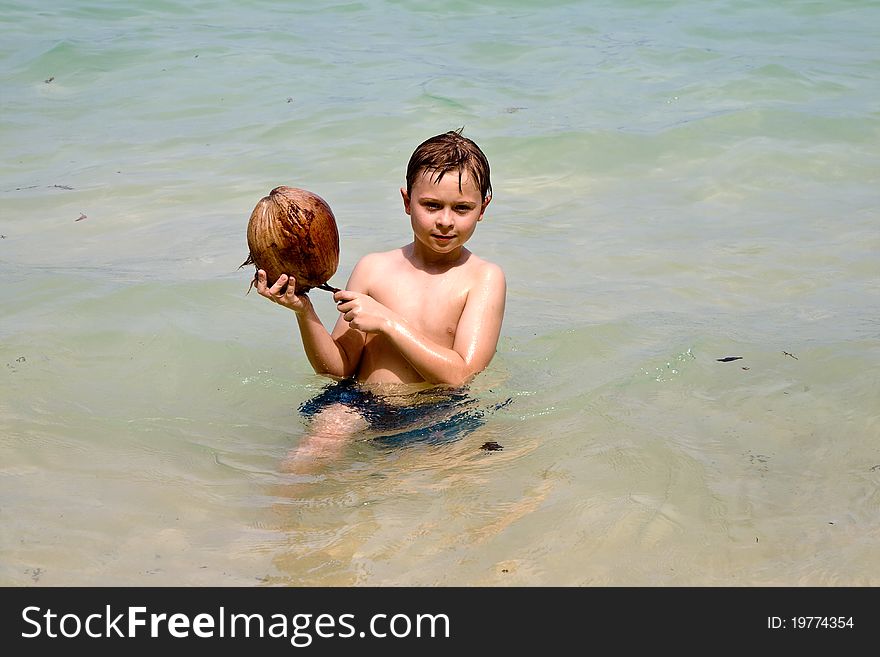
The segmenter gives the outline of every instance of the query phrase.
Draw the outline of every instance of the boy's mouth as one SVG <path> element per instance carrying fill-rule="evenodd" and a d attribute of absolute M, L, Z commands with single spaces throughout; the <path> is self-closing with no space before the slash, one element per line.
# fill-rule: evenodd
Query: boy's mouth
<path fill-rule="evenodd" d="M 450 235 L 432 234 L 432 237 L 441 241 L 446 241 L 451 240 L 455 237 L 454 235 Z"/>

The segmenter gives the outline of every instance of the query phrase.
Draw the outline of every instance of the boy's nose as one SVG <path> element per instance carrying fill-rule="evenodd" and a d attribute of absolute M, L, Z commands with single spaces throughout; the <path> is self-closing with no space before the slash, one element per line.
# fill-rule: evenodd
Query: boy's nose
<path fill-rule="evenodd" d="M 436 219 L 436 223 L 438 227 L 450 227 L 454 225 L 454 219 L 451 210 L 446 210 L 439 213 Z"/>

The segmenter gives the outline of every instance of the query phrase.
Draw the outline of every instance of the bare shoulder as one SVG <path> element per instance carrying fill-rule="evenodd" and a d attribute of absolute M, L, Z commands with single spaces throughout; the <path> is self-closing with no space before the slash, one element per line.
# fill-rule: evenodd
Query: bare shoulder
<path fill-rule="evenodd" d="M 399 248 L 391 251 L 370 253 L 365 255 L 357 262 L 351 275 L 349 289 L 354 289 L 358 291 L 367 292 L 379 282 L 388 277 L 394 270 L 399 268 L 404 260 Z"/>
<path fill-rule="evenodd" d="M 379 252 L 375 252 L 364 255 L 357 263 L 355 269 L 360 270 L 366 273 L 385 270 L 390 267 L 397 267 L 404 259 L 400 249 L 396 249 L 391 251 Z"/>
<path fill-rule="evenodd" d="M 491 285 L 505 286 L 505 275 L 503 270 L 499 265 L 479 257 L 471 253 L 468 261 L 468 265 L 471 271 L 471 277 L 474 282 L 482 282 Z"/>

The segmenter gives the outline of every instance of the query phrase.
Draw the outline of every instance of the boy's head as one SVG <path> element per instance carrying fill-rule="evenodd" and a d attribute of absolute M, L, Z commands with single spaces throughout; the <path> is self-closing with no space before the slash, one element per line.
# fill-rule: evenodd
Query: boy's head
<path fill-rule="evenodd" d="M 455 172 L 460 174 L 459 180 L 463 179 L 465 172 L 480 191 L 484 203 L 492 197 L 489 163 L 484 153 L 474 142 L 461 134 L 463 128 L 456 131 L 449 131 L 426 140 L 415 149 L 409 161 L 406 175 L 407 193 L 411 195 L 414 182 L 423 173 L 428 173 L 436 183 L 447 173 Z"/>

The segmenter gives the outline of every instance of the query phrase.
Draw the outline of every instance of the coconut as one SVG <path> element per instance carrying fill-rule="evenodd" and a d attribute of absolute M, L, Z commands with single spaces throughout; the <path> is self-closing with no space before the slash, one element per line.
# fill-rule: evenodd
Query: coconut
<path fill-rule="evenodd" d="M 315 287 L 336 290 L 325 284 L 337 271 L 339 256 L 339 239 L 335 218 L 329 206 L 322 198 L 307 190 L 284 186 L 278 186 L 258 202 L 250 217 L 247 230 L 249 256 L 241 267 L 251 264 L 266 271 L 268 285 L 273 285 L 282 273 L 296 278 L 295 294 L 303 294 Z"/>

